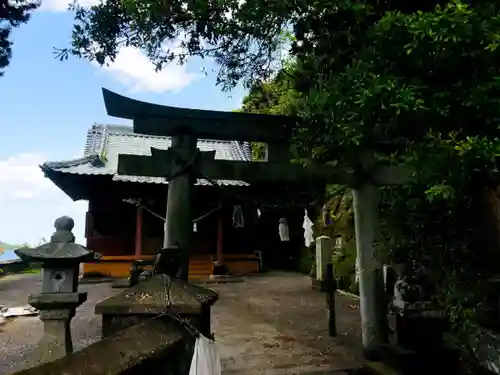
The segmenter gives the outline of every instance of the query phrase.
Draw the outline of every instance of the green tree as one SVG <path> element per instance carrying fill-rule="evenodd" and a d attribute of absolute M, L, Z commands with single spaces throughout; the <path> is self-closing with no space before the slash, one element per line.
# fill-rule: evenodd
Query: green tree
<path fill-rule="evenodd" d="M 10 39 L 12 29 L 21 25 L 29 20 L 31 12 L 37 8 L 40 4 L 39 2 L 30 0 L 0 0 L 0 76 L 3 76 L 5 68 L 9 65 L 12 54 L 12 45 L 13 43 Z"/>
<path fill-rule="evenodd" d="M 418 172 L 410 186 L 383 188 L 380 217 L 383 237 L 380 243 L 379 255 L 387 261 L 407 263 L 416 281 L 424 276 L 434 284 L 432 295 L 437 304 L 446 310 L 458 337 L 465 343 L 464 336 L 473 331 L 489 278 L 499 272 L 498 264 L 500 248 L 497 187 L 500 183 L 498 167 L 500 152 L 498 91 L 499 87 L 498 62 L 498 5 L 493 1 L 471 6 L 457 1 L 423 11 L 393 11 L 376 14 L 360 3 L 350 8 L 365 25 L 363 37 L 354 37 L 353 31 L 361 29 L 355 25 L 348 30 L 354 41 L 329 63 L 322 63 L 336 54 L 318 54 L 320 40 L 312 43 L 315 52 L 298 58 L 295 68 L 295 88 L 304 93 L 291 105 L 303 121 L 297 130 L 296 143 L 303 154 L 320 162 L 334 161 L 354 165 L 359 147 L 375 149 L 378 159 L 391 163 L 413 165 Z M 272 112 L 276 105 L 276 98 L 262 102 L 260 93 L 252 92 L 245 102 L 269 105 L 265 112 Z M 344 62 L 339 67 L 338 60 L 344 58 Z"/>

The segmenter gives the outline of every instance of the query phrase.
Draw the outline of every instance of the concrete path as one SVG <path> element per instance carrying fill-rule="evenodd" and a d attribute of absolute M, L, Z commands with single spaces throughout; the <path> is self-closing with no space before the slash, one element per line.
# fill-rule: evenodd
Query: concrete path
<path fill-rule="evenodd" d="M 9 321 L 4 325 L 0 327 L 0 343 L 0 375 L 4 375 L 22 369 L 25 357 L 30 354 L 34 346 L 40 338 L 43 332 L 43 325 L 37 317 L 20 317 Z M 88 299 L 77 311 L 76 315 L 72 322 L 72 333 L 75 350 L 78 350 L 100 339 L 101 320 L 99 316 L 94 315 L 93 308 L 96 303 L 121 291 L 111 288 L 111 282 L 106 284 L 80 285 L 80 291 L 88 292 Z M 10 307 L 27 305 L 28 295 L 38 293 L 40 289 L 40 274 L 27 274 L 25 275 L 14 275 L 0 278 L 0 304 Z"/>
<path fill-rule="evenodd" d="M 32 274 L 20 274 L 8 275 L 0 278 L 0 305 L 7 307 L 13 307 L 27 305 L 28 295 L 39 291 L 41 282 L 39 273 L 34 273 Z"/>
<path fill-rule="evenodd" d="M 327 331 L 327 313 L 325 295 L 317 291 L 312 291 L 310 278 L 297 274 L 274 273 L 264 276 L 248 277 L 244 283 L 221 284 L 209 286 L 221 293 L 219 300 L 214 307 L 212 322 L 216 340 L 220 343 L 223 369 L 223 375 L 235 375 L 330 374 L 334 371 L 356 368 L 361 362 L 361 347 L 358 303 L 349 297 L 337 295 L 337 304 L 338 338 L 329 337 Z"/>
<path fill-rule="evenodd" d="M 272 273 L 264 275 L 246 278 L 245 282 L 239 283 L 207 285 L 220 293 L 219 300 L 214 307 L 212 322 L 216 339 L 220 344 L 223 375 L 279 375 L 294 374 L 303 375 L 346 374 L 337 371 L 355 367 L 361 362 L 360 353 L 359 310 L 356 301 L 344 296 L 338 296 L 337 311 L 339 338 L 330 338 L 327 334 L 327 313 L 324 293 L 312 291 L 309 278 L 298 274 Z M 29 354 L 41 335 L 43 328 L 39 319 L 22 317 L 8 323 L 0 328 L 0 375 L 8 374 L 22 368 L 25 356 Z M 123 290 L 112 289 L 110 283 L 81 285 L 80 289 L 88 293 L 88 301 L 79 308 L 72 322 L 72 331 L 75 349 L 80 349 L 100 339 L 101 318 L 93 314 L 93 308 L 96 303 Z M 7 306 L 19 306 L 27 303 L 28 294 L 39 292 L 40 275 L 17 275 L 10 278 L 0 278 L 0 304 Z"/>

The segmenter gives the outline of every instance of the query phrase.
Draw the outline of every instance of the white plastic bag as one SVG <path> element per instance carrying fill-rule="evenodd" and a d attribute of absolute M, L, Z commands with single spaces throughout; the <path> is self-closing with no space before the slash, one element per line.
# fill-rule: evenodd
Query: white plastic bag
<path fill-rule="evenodd" d="M 221 370 L 220 357 L 216 342 L 202 335 L 199 335 L 196 340 L 195 345 L 194 352 L 191 364 L 189 375 L 221 375 Z"/>

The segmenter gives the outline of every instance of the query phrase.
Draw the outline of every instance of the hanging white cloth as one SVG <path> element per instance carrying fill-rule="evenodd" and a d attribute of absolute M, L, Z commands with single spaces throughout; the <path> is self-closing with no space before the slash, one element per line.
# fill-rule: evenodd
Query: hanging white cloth
<path fill-rule="evenodd" d="M 313 233 L 313 223 L 308 216 L 308 213 L 306 208 L 305 211 L 303 226 L 304 232 L 305 246 L 308 247 L 314 242 Z"/>
<path fill-rule="evenodd" d="M 212 340 L 202 335 L 199 335 L 196 340 L 193 356 L 190 368 L 189 375 L 221 375 L 221 371 L 220 354 L 215 341 Z"/>
<path fill-rule="evenodd" d="M 261 208 L 257 208 L 257 215 L 259 219 L 262 213 L 260 209 Z"/>
<path fill-rule="evenodd" d="M 194 222 L 193 225 L 193 232 L 197 232 L 197 222 Z"/>
<path fill-rule="evenodd" d="M 285 218 L 281 218 L 279 221 L 278 232 L 279 230 L 279 235 L 281 242 L 286 242 L 290 241 L 289 230 L 287 222 Z"/>
<path fill-rule="evenodd" d="M 234 207 L 232 219 L 233 219 L 233 227 L 236 228 L 243 228 L 244 226 L 244 219 L 242 209 L 240 205 L 239 205 L 234 206 Z"/>

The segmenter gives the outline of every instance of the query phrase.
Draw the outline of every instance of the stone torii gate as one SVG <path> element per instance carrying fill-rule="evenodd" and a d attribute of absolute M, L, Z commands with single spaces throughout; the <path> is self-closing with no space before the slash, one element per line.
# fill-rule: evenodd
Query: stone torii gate
<path fill-rule="evenodd" d="M 356 241 L 360 272 L 359 282 L 363 345 L 366 355 L 376 352 L 385 341 L 384 317 L 380 299 L 382 283 L 381 266 L 375 256 L 375 242 L 377 238 L 377 214 L 378 208 L 377 185 L 397 185 L 406 183 L 411 172 L 397 167 L 377 166 L 371 153 L 360 155 L 361 170 L 354 174 L 326 166 L 312 166 L 304 167 L 290 163 L 289 142 L 291 131 L 296 119 L 283 116 L 186 109 L 158 105 L 134 100 L 103 89 L 104 100 L 108 115 L 121 118 L 132 119 L 135 133 L 172 137 L 171 147 L 167 150 L 151 148 L 151 156 L 119 155 L 118 174 L 163 177 L 169 178 L 164 247 L 176 245 L 183 249 L 182 278 L 188 280 L 190 239 L 192 235 L 191 192 L 195 178 L 242 180 L 249 183 L 262 182 L 290 182 L 309 181 L 342 184 L 353 187 Z M 206 139 L 261 142 L 268 144 L 268 162 L 257 162 L 214 160 L 215 152 L 200 152 L 196 146 L 198 138 Z"/>

